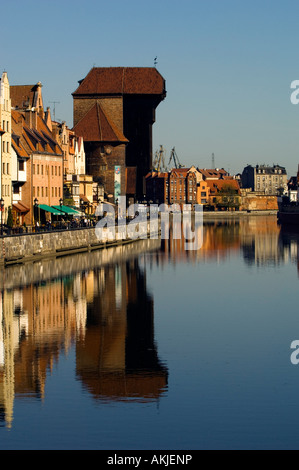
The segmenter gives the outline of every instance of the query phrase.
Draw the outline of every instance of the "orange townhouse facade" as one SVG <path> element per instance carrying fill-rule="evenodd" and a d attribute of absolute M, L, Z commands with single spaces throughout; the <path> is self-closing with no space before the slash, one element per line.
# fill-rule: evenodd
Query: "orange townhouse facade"
<path fill-rule="evenodd" d="M 60 204 L 60 200 L 63 196 L 63 152 L 59 145 L 53 138 L 51 132 L 42 116 L 34 108 L 20 111 L 12 110 L 12 126 L 13 134 L 17 137 L 19 144 L 24 150 L 28 156 L 26 164 L 26 181 L 22 188 L 22 198 L 20 202 L 26 206 L 28 210 L 24 217 L 24 221 L 27 225 L 31 225 L 37 222 L 44 222 L 50 219 L 54 210 L 51 206 L 56 206 Z"/>

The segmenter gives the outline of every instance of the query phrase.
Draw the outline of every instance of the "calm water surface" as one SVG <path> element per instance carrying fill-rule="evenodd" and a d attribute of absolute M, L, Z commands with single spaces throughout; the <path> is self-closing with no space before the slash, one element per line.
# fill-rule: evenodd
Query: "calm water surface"
<path fill-rule="evenodd" d="M 177 449 L 299 449 L 298 425 L 299 419 L 298 393 L 299 387 L 299 367 L 291 363 L 291 341 L 299 339 L 298 278 L 299 234 L 281 230 L 273 216 L 204 221 L 203 247 L 197 251 L 184 251 L 180 240 L 156 240 L 142 241 L 122 247 L 37 263 L 32 265 L 10 267 L 1 273 L 0 388 L 0 449 Z"/>

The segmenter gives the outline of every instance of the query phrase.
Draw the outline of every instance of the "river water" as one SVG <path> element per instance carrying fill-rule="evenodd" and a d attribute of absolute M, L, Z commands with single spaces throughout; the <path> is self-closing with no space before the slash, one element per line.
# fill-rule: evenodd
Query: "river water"
<path fill-rule="evenodd" d="M 204 220 L 202 247 L 198 250 L 185 250 L 181 240 L 142 240 L 120 247 L 19 266 L 8 267 L 1 272 L 0 389 L 0 449 L 93 449 L 97 450 L 162 449 L 190 450 L 209 449 L 299 449 L 297 426 L 299 419 L 298 393 L 299 385 L 299 364 L 291 360 L 291 343 L 299 338 L 298 294 L 299 290 L 299 233 L 280 229 L 274 216 L 244 216 Z"/>

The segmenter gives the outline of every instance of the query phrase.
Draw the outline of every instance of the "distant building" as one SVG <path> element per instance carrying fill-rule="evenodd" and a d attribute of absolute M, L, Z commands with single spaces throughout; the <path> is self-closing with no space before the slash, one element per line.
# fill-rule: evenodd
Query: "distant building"
<path fill-rule="evenodd" d="M 237 180 L 232 177 L 229 179 L 210 180 L 206 181 L 209 189 L 209 196 L 208 205 L 215 210 L 239 210 L 241 203 L 241 194 L 239 184 Z"/>
<path fill-rule="evenodd" d="M 168 204 L 168 194 L 169 180 L 169 176 L 168 172 L 159 172 L 151 171 L 146 176 L 146 198 L 149 203 L 160 204 L 164 204 L 162 203 Z"/>
<path fill-rule="evenodd" d="M 208 186 L 200 172 L 193 166 L 189 168 L 174 168 L 168 172 L 161 172 L 153 171 L 148 173 L 146 177 L 146 197 L 148 202 L 152 202 L 160 204 L 164 203 L 169 204 L 177 204 L 181 206 L 184 204 L 190 204 L 193 208 L 195 204 L 205 204 L 208 202 L 209 190 Z"/>
<path fill-rule="evenodd" d="M 242 188 L 246 189 L 250 189 L 255 192 L 262 192 L 269 195 L 277 195 L 281 191 L 285 190 L 287 186 L 287 175 L 286 170 L 284 167 L 277 165 L 270 166 L 268 165 L 259 165 L 253 166 L 248 164 L 244 169 L 242 173 L 241 179 L 242 183 Z"/>

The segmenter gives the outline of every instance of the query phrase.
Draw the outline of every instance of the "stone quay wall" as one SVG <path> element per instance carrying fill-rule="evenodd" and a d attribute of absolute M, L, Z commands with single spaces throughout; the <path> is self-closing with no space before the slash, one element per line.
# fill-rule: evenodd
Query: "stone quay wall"
<path fill-rule="evenodd" d="M 12 264 L 30 262 L 45 258 L 59 257 L 71 254 L 119 245 L 134 241 L 135 239 L 129 236 L 124 236 L 122 233 L 118 234 L 117 229 L 114 237 L 112 230 L 104 229 L 106 238 L 102 239 L 98 239 L 95 227 L 90 228 L 84 228 L 76 230 L 72 230 L 45 232 L 8 236 L 0 239 L 0 265 L 4 266 Z M 150 225 L 147 221 L 139 233 L 139 238 L 146 238 L 150 236 Z"/>

